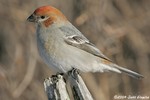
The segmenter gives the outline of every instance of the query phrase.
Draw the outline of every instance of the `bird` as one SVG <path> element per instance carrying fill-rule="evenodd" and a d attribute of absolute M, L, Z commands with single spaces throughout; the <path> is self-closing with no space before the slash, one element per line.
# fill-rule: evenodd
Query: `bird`
<path fill-rule="evenodd" d="M 124 73 L 134 78 L 139 79 L 143 78 L 143 75 L 120 66 L 116 64 L 102 53 L 96 46 L 92 43 L 70 22 L 68 20 L 62 12 L 56 8 L 52 6 L 48 5 L 44 6 L 42 6 L 36 9 L 35 10 L 27 19 L 27 21 L 32 22 L 36 25 L 36 33 L 37 47 L 40 55 L 44 62 L 53 70 L 59 73 L 63 73 L 65 74 L 69 71 L 74 68 L 77 69 L 82 72 L 101 72 L 99 73 L 108 72 L 113 72 L 120 73 L 118 74 Z"/>

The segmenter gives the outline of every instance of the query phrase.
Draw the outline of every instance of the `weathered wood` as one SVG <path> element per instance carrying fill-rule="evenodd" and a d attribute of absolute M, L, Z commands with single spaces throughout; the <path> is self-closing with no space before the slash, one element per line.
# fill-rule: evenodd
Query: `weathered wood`
<path fill-rule="evenodd" d="M 44 87 L 48 97 L 48 100 L 70 100 L 68 93 L 67 94 L 66 84 L 64 80 L 62 75 L 55 75 L 54 77 L 54 75 L 50 78 L 45 79 L 44 83 Z"/>
<path fill-rule="evenodd" d="M 65 83 L 64 79 L 62 75 L 53 75 L 52 77 L 45 79 L 44 83 L 44 87 L 48 97 L 48 100 L 70 100 L 68 90 L 67 92 L 66 85 L 66 81 Z M 79 74 L 78 73 L 76 69 L 74 69 L 68 72 L 68 80 L 69 80 L 73 95 L 74 99 L 75 100 L 93 100 L 93 99 L 83 80 Z"/>
<path fill-rule="evenodd" d="M 93 98 L 85 84 L 82 78 L 78 73 L 76 69 L 74 69 L 70 72 L 69 72 L 68 76 L 69 75 L 68 79 L 69 78 L 70 83 L 73 94 L 75 100 L 93 100 Z"/>

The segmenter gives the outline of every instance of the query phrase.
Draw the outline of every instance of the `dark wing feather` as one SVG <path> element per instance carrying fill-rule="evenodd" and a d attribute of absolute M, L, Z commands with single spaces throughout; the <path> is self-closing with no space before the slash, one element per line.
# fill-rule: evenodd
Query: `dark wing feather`
<path fill-rule="evenodd" d="M 68 44 L 83 50 L 94 55 L 104 59 L 112 62 L 112 61 L 100 52 L 99 49 L 96 48 L 94 44 L 90 43 L 87 39 L 81 36 L 73 35 L 71 36 L 66 36 L 65 38 L 65 42 Z"/>

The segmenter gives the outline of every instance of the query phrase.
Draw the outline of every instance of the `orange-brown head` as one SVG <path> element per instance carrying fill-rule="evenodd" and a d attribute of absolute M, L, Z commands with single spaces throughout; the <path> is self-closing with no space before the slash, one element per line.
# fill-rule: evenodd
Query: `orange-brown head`
<path fill-rule="evenodd" d="M 51 6 L 43 6 L 38 8 L 33 12 L 34 13 L 30 15 L 27 19 L 27 20 L 31 22 L 40 23 L 44 25 L 46 27 L 47 27 L 53 24 L 54 23 L 61 22 L 59 21 L 63 22 L 61 21 L 67 21 L 66 17 L 57 9 Z"/>

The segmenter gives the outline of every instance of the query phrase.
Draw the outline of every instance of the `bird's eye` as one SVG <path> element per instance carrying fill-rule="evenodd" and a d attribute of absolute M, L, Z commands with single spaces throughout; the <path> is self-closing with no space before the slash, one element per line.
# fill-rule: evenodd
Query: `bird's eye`
<path fill-rule="evenodd" d="M 41 19 L 44 19 L 45 17 L 46 16 L 41 16 Z"/>

